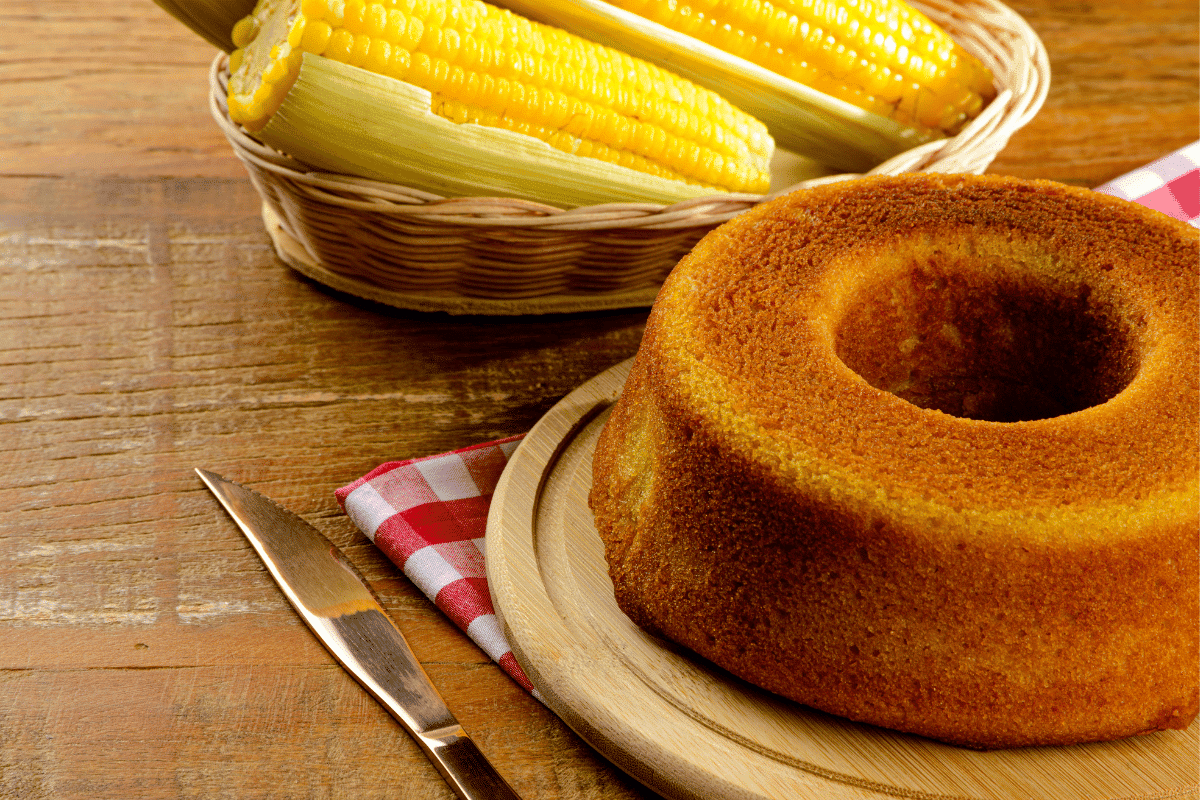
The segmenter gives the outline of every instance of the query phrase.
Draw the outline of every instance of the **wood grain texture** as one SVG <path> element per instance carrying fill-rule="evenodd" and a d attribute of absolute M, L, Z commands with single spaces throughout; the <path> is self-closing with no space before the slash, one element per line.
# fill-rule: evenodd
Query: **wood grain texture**
<path fill-rule="evenodd" d="M 1012 0 L 1008 5 L 1028 20 L 1046 47 L 1051 64 L 1051 83 L 1048 99 L 1036 118 L 1016 134 L 989 171 L 1026 178 L 1046 178 L 1089 187 L 1097 186 L 1196 140 L 1200 113 L 1197 97 L 1200 63 L 1197 56 L 1198 6 L 1166 0 Z"/>
<path fill-rule="evenodd" d="M 332 491 L 384 461 L 432 453 L 524 431 L 573 387 L 634 353 L 646 315 L 638 310 L 543 318 L 455 318 L 395 311 L 331 292 L 280 265 L 262 228 L 258 199 L 204 105 L 211 49 L 148 0 L 8 0 L 0 5 L 0 480 L 0 786 L 1 798 L 448 798 L 450 793 L 413 744 L 330 658 L 297 619 L 235 528 L 190 471 L 200 464 L 247 483 L 301 513 L 335 541 L 367 576 L 458 716 L 517 789 L 528 797 L 629 798 L 653 796 L 609 764 L 489 662 L 340 514 Z M 997 159 L 993 171 L 1096 185 L 1195 139 L 1197 118 L 1197 8 L 1185 0 L 1040 2 L 1014 4 L 1044 39 L 1052 60 L 1052 90 L 1044 110 Z"/>

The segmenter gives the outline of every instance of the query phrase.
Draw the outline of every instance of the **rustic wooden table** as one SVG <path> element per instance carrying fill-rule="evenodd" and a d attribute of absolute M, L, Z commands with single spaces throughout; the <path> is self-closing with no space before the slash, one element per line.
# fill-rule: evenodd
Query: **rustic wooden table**
<path fill-rule="evenodd" d="M 388 310 L 332 293 L 279 263 L 260 222 L 258 199 L 206 109 L 206 74 L 213 50 L 147 0 L 3 0 L 0 17 L 0 508 L 0 798 L 445 798 L 449 791 L 412 742 L 332 660 L 296 618 L 242 537 L 191 472 L 201 464 L 249 483 L 299 512 L 333 539 L 365 573 L 454 710 L 517 790 L 530 798 L 649 798 L 488 661 L 340 514 L 333 491 L 383 461 L 438 452 L 527 430 L 562 394 L 636 351 L 645 310 L 554 318 L 458 319 Z M 1014 4 L 1044 39 L 1054 75 L 1046 107 L 994 162 L 993 172 L 1095 186 L 1197 138 L 1197 6 L 1193 0 L 1019 0 Z"/>

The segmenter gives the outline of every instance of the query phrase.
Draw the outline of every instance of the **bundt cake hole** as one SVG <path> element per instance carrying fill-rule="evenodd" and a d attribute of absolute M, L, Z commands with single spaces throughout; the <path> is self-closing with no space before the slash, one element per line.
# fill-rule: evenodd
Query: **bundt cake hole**
<path fill-rule="evenodd" d="M 965 418 L 1001 422 L 1027 421 L 1055 417 L 1102 404 L 1119 393 L 1134 378 L 1139 362 L 1135 337 L 1114 306 L 1098 300 L 1087 285 L 1065 286 L 1010 264 L 929 258 L 866 279 L 851 291 L 844 315 L 834 329 L 836 356 L 871 385 L 918 406 Z"/>

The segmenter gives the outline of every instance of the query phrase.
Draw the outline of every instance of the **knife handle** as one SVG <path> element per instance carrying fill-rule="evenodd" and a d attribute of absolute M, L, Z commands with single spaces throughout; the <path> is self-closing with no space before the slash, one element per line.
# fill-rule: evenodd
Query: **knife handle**
<path fill-rule="evenodd" d="M 419 741 L 446 782 L 462 800 L 520 800 L 518 796 L 488 761 L 462 728 L 458 727 L 456 731 L 440 737 L 421 736 Z"/>

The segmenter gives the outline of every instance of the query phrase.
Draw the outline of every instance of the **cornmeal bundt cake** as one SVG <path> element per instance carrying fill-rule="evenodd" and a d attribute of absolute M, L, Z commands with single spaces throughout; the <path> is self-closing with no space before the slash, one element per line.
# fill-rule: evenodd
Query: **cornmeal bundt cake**
<path fill-rule="evenodd" d="M 597 445 L 591 501 L 620 606 L 634 622 L 691 649 L 749 682 L 829 713 L 949 742 L 983 748 L 1096 741 L 1188 725 L 1198 712 L 1199 494 L 1198 231 L 1165 215 L 1084 189 L 1001 177 L 914 175 L 852 180 L 794 193 L 755 208 L 712 232 L 674 269 L 656 301 L 630 377 Z"/>

